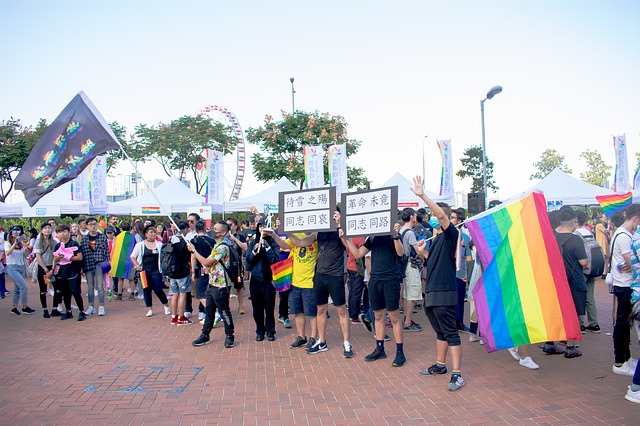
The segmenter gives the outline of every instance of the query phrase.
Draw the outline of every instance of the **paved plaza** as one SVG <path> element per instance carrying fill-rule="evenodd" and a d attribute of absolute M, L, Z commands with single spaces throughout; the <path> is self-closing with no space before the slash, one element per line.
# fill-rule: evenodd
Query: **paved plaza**
<path fill-rule="evenodd" d="M 505 350 L 488 355 L 483 346 L 470 342 L 464 333 L 462 374 L 468 385 L 458 392 L 447 391 L 448 376 L 420 377 L 419 370 L 435 362 L 435 338 L 422 311 L 414 319 L 425 327 L 422 332 L 405 334 L 406 366 L 397 369 L 391 366 L 395 345 L 393 340 L 385 345 L 390 358 L 366 364 L 363 357 L 374 349 L 373 335 L 360 325 L 351 326 L 354 359 L 344 359 L 336 310 L 330 307 L 328 351 L 314 355 L 288 348 L 295 335 L 278 323 L 276 341 L 256 342 L 249 300 L 245 302 L 247 315 L 237 315 L 237 298 L 231 301 L 236 327 L 236 347 L 223 349 L 224 331 L 220 324 L 212 331 L 212 344 L 200 348 L 190 344 L 200 333 L 200 325 L 173 327 L 154 298 L 155 315 L 147 319 L 143 300 L 106 302 L 107 316 L 91 316 L 84 322 L 43 319 L 36 286 L 30 284 L 29 305 L 38 311 L 32 316 L 10 314 L 12 293 L 0 302 L 0 424 L 83 424 L 158 424 L 291 425 L 295 424 L 384 425 L 453 424 L 640 424 L 640 406 L 623 399 L 632 377 L 612 374 L 611 299 L 602 280 L 598 280 L 596 294 L 602 334 L 587 333 L 579 346 L 585 356 L 573 359 L 544 354 L 535 346 L 529 352 L 541 368 L 535 372 L 520 366 Z M 632 353 L 638 358 L 638 346 L 634 332 Z"/>

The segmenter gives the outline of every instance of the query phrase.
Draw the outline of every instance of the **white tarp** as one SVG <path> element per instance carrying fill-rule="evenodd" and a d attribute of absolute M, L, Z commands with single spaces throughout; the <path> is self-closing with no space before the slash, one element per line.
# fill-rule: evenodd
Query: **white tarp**
<path fill-rule="evenodd" d="M 67 182 L 44 196 L 31 208 L 26 201 L 17 203 L 7 204 L 0 211 L 0 217 L 27 217 L 50 216 L 58 216 L 61 214 L 89 214 L 89 201 L 76 201 L 72 200 L 71 191 L 71 182 Z"/>
<path fill-rule="evenodd" d="M 388 179 L 388 180 L 378 187 L 398 186 L 398 205 L 400 209 L 407 207 L 411 207 L 415 209 L 422 207 L 426 207 L 425 203 L 412 192 L 413 182 L 402 175 L 398 172 L 397 172 Z M 434 192 L 424 189 L 425 195 L 436 202 L 445 202 L 451 206 L 455 203 L 453 194 L 446 196 L 441 196 Z"/>
<path fill-rule="evenodd" d="M 108 204 L 107 210 L 109 214 L 122 215 L 140 214 L 140 208 L 161 208 L 164 216 L 167 211 L 171 213 L 186 212 L 191 207 L 205 205 L 205 198 L 192 190 L 177 178 L 172 176 L 160 185 L 153 189 L 153 194 L 148 192 L 137 197 Z M 212 210 L 218 213 L 222 212 L 222 206 L 218 205 L 212 205 Z"/>
<path fill-rule="evenodd" d="M 614 191 L 584 182 L 569 175 L 557 168 L 548 175 L 533 186 L 524 191 L 509 198 L 520 198 L 524 194 L 536 190 L 543 192 L 547 202 L 561 202 L 562 205 L 600 205 L 595 197 L 598 195 L 613 195 Z"/>
<path fill-rule="evenodd" d="M 256 194 L 237 200 L 225 202 L 224 208 L 226 212 L 245 211 L 250 210 L 252 206 L 255 206 L 259 212 L 264 212 L 267 206 L 271 212 L 278 212 L 279 192 L 291 191 L 301 189 L 284 177 L 283 177 L 270 187 Z"/>

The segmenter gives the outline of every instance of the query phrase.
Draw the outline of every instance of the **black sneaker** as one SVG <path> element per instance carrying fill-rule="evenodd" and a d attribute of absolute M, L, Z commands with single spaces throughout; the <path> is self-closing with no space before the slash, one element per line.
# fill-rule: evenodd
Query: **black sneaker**
<path fill-rule="evenodd" d="M 22 313 L 29 315 L 32 315 L 35 311 L 36 310 L 29 308 L 31 307 L 26 306 L 22 308 Z"/>
<path fill-rule="evenodd" d="M 447 373 L 447 370 L 446 365 L 441 367 L 436 364 L 433 364 L 433 365 L 427 368 L 420 371 L 420 374 L 423 375 L 429 376 L 434 375 L 443 375 Z"/>
<path fill-rule="evenodd" d="M 346 359 L 355 357 L 354 356 L 354 354 L 353 349 L 350 343 L 349 344 L 348 349 L 346 348 L 344 348 L 343 353 L 343 357 Z"/>
<path fill-rule="evenodd" d="M 43 318 L 49 318 L 51 317 L 47 309 L 44 309 L 43 314 Z"/>
<path fill-rule="evenodd" d="M 316 342 L 308 351 L 309 354 L 316 354 L 320 352 L 326 351 L 328 350 L 328 346 L 326 342 L 324 342 L 316 341 Z"/>
<path fill-rule="evenodd" d="M 448 385 L 448 390 L 451 391 L 456 391 L 460 389 L 465 386 L 465 382 L 464 380 L 460 374 L 453 374 Z"/>
<path fill-rule="evenodd" d="M 257 333 L 256 336 L 256 341 L 263 341 L 265 337 L 264 334 L 260 333 Z"/>
<path fill-rule="evenodd" d="M 85 321 L 86 319 L 86 314 L 84 312 L 80 312 L 78 315 L 78 321 Z"/>
<path fill-rule="evenodd" d="M 594 333 L 600 333 L 601 331 L 600 326 L 596 324 L 597 325 L 590 325 L 585 327 L 586 329 L 587 330 Z"/>
<path fill-rule="evenodd" d="M 581 325 L 581 334 L 586 334 L 586 327 L 583 325 Z"/>
<path fill-rule="evenodd" d="M 316 339 L 312 337 L 310 337 L 308 341 L 308 342 L 305 347 L 305 351 L 309 352 L 309 349 L 315 345 L 316 341 Z"/>
<path fill-rule="evenodd" d="M 72 313 L 73 312 L 69 311 L 60 316 L 61 321 L 62 320 L 66 320 L 74 318 L 73 317 Z"/>
<path fill-rule="evenodd" d="M 50 316 L 53 317 L 60 317 L 62 315 L 60 311 L 56 308 L 52 309 Z"/>
<path fill-rule="evenodd" d="M 370 362 L 375 361 L 380 359 L 384 359 L 388 358 L 384 350 L 377 347 L 376 348 L 371 354 L 370 354 L 364 357 L 365 362 Z"/>
<path fill-rule="evenodd" d="M 364 313 L 360 313 L 358 317 L 361 322 L 366 328 L 369 332 L 372 332 L 372 321 L 369 319 L 367 317 Z"/>
<path fill-rule="evenodd" d="M 567 348 L 565 352 L 564 353 L 564 357 L 567 358 L 573 358 L 582 356 L 582 352 L 576 348 L 574 347 L 570 347 L 572 348 Z"/>
<path fill-rule="evenodd" d="M 225 339 L 224 346 L 224 348 L 233 348 L 234 346 L 234 336 L 232 335 L 227 335 Z"/>
<path fill-rule="evenodd" d="M 565 351 L 559 348 L 554 344 L 547 344 L 545 343 L 542 349 L 543 352 L 550 355 L 559 354 L 563 354 Z"/>
<path fill-rule="evenodd" d="M 11 314 L 16 315 L 21 315 L 20 311 L 15 307 L 11 310 Z"/>
<path fill-rule="evenodd" d="M 267 340 L 270 341 L 274 341 L 276 340 L 275 333 L 276 332 L 270 332 L 272 333 L 267 333 Z"/>
<path fill-rule="evenodd" d="M 400 367 L 404 365 L 406 361 L 406 358 L 403 352 L 398 352 L 397 351 L 396 356 L 392 364 L 393 367 Z"/>
<path fill-rule="evenodd" d="M 198 338 L 199 339 L 194 340 L 192 343 L 193 346 L 202 346 L 210 343 L 210 339 L 208 335 L 201 334 Z"/>
<path fill-rule="evenodd" d="M 386 334 L 385 333 L 384 340 L 386 342 L 387 342 L 391 340 L 389 336 Z"/>
<path fill-rule="evenodd" d="M 297 349 L 307 344 L 307 339 L 300 336 L 297 337 L 297 338 L 290 346 L 291 349 Z"/>

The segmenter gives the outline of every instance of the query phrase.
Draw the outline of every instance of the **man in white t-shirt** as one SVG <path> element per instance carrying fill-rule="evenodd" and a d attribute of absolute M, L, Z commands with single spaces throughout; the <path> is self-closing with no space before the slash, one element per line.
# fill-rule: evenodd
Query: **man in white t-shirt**
<path fill-rule="evenodd" d="M 631 265 L 632 238 L 640 223 L 640 204 L 633 204 L 625 210 L 626 221 L 616 231 L 612 237 L 611 256 L 611 268 L 613 279 L 613 289 L 617 302 L 616 319 L 613 331 L 614 351 L 614 364 L 612 369 L 615 374 L 634 375 L 637 360 L 631 358 L 629 343 L 630 339 L 630 328 L 629 316 L 632 308 L 631 297 L 632 292 L 630 286 L 633 280 Z"/>

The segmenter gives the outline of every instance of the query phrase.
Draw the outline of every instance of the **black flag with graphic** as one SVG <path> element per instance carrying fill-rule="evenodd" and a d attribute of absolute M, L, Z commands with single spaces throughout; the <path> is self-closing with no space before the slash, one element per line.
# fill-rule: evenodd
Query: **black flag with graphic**
<path fill-rule="evenodd" d="M 75 178 L 87 167 L 94 157 L 109 150 L 120 149 L 120 145 L 112 130 L 87 96 L 81 91 L 72 100 L 52 123 L 35 145 L 17 177 L 15 186 L 17 190 L 22 190 L 27 201 L 31 207 L 41 198 L 55 188 Z"/>

